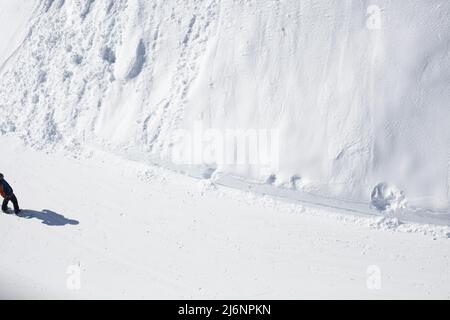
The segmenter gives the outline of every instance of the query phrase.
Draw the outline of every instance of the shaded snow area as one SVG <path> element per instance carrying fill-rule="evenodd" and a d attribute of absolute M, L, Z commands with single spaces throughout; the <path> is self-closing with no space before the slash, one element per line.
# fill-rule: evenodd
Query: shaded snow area
<path fill-rule="evenodd" d="M 0 146 L 7 156 L 0 157 L 0 168 L 10 173 L 9 182 L 13 185 L 25 212 L 20 216 L 0 214 L 0 298 L 222 298 L 247 299 L 296 298 L 450 298 L 450 257 L 448 227 L 405 223 L 382 217 L 357 217 L 296 203 L 287 203 L 275 198 L 216 185 L 210 180 L 201 180 L 177 174 L 159 167 L 147 166 L 104 153 L 82 153 L 76 160 L 63 154 L 49 154 L 33 151 L 10 138 L 0 138 Z"/>
<path fill-rule="evenodd" d="M 394 211 L 398 209 L 402 209 L 406 207 L 406 201 L 405 197 L 404 192 L 399 190 L 395 187 L 389 185 L 385 183 L 379 183 L 375 188 L 372 193 L 371 198 L 371 202 L 374 207 L 381 211 Z"/>
<path fill-rule="evenodd" d="M 238 0 L 0 0 L 0 170 L 14 189 L 24 210 L 20 216 L 0 214 L 0 298 L 437 298 L 450 299 L 449 237 L 450 233 L 450 2 L 446 0 Z"/>

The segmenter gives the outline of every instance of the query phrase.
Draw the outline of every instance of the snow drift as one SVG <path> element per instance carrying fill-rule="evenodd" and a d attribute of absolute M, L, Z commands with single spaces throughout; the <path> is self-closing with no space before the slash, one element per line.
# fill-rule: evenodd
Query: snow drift
<path fill-rule="evenodd" d="M 370 203 L 372 190 L 381 182 L 387 181 L 403 190 L 409 205 L 437 209 L 449 209 L 450 191 L 450 107 L 450 4 L 447 0 L 357 1 L 268 0 L 258 1 L 206 0 L 202 1 L 86 0 L 0 0 L 0 133 L 16 134 L 35 147 L 62 146 L 74 151 L 87 144 L 145 161 L 156 161 L 170 166 L 170 159 L 163 151 L 174 144 L 174 132 L 181 128 L 190 131 L 198 121 L 206 128 L 226 129 L 276 129 L 279 133 L 279 161 L 276 167 L 261 171 L 251 165 L 209 165 L 208 170 L 216 170 L 254 181 L 276 180 L 280 185 L 294 183 L 297 190 L 323 196 Z M 378 19 L 372 26 L 370 19 Z"/>

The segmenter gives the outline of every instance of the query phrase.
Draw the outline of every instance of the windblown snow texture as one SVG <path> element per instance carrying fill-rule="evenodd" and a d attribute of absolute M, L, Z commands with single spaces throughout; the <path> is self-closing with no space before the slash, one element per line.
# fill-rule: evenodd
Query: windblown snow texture
<path fill-rule="evenodd" d="M 206 127 L 243 129 L 262 128 L 280 130 L 280 165 L 266 176 L 248 166 L 218 168 L 226 173 L 265 182 L 270 176 L 282 185 L 295 181 L 300 190 L 324 196 L 370 203 L 372 189 L 385 180 L 403 191 L 410 205 L 438 209 L 449 208 L 450 125 L 450 85 L 450 3 L 446 0 L 353 1 L 321 0 L 254 1 L 210 0 L 197 1 L 91 0 L 2 1 L 0 5 L 0 134 L 15 133 L 37 148 L 59 145 L 72 149 L 87 143 L 127 156 L 150 161 L 172 142 L 172 132 L 178 128 L 190 129 L 195 121 L 201 121 Z M 381 9 L 380 29 L 367 28 L 368 9 L 373 4 Z"/>

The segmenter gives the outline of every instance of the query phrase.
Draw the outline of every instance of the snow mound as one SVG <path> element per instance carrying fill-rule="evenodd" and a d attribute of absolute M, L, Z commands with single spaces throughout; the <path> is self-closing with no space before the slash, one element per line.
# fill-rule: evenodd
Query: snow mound
<path fill-rule="evenodd" d="M 392 218 L 380 217 L 382 218 L 378 219 L 373 227 L 377 226 L 376 227 L 376 228 L 386 230 L 394 230 L 399 227 L 402 223 L 396 218 Z"/>
<path fill-rule="evenodd" d="M 64 0 L 17 1 L 0 1 L 0 134 L 15 134 L 37 149 L 55 145 L 91 145 L 129 158 L 173 168 L 174 160 L 165 151 L 174 145 L 177 130 L 184 130 L 188 141 L 196 140 L 197 123 L 218 133 L 254 131 L 260 142 L 267 136 L 261 133 L 277 132 L 276 164 L 268 167 L 253 163 L 208 164 L 231 176 L 312 193 L 321 197 L 367 203 L 367 191 L 380 181 L 391 181 L 396 185 L 402 185 L 409 198 L 409 205 L 434 210 L 447 210 L 450 205 L 450 128 L 448 124 L 450 92 L 450 54 L 448 47 L 450 36 L 450 1 L 409 0 L 349 1 L 315 0 L 255 1 L 210 0 L 206 1 Z M 396 206 L 395 201 L 381 199 L 380 208 Z M 185 172 L 191 174 L 199 168 L 194 162 Z M 228 159 L 237 148 L 228 148 L 223 158 Z"/>
<path fill-rule="evenodd" d="M 383 182 L 377 185 L 372 192 L 371 197 L 371 204 L 377 209 L 381 211 L 394 211 L 398 209 L 402 209 L 406 207 L 406 198 L 404 192 L 400 190 L 396 187 L 392 185 Z"/>

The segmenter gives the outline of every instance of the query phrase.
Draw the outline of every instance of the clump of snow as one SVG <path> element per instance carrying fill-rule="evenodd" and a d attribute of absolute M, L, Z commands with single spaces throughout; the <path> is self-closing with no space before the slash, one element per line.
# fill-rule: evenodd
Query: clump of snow
<path fill-rule="evenodd" d="M 299 175 L 295 175 L 291 177 L 290 182 L 290 188 L 294 190 L 301 190 L 303 185 L 303 183 L 302 179 Z"/>
<path fill-rule="evenodd" d="M 216 183 L 222 179 L 224 175 L 224 172 L 222 170 L 218 169 L 216 169 L 211 175 L 210 180 L 215 183 Z"/>
<path fill-rule="evenodd" d="M 80 55 L 76 53 L 71 56 L 71 62 L 75 65 L 80 65 L 82 63 L 83 59 L 84 58 Z"/>
<path fill-rule="evenodd" d="M 372 192 L 371 197 L 371 203 L 374 207 L 380 211 L 394 211 L 398 209 L 406 208 L 406 198 L 404 192 L 400 190 L 396 187 L 392 185 L 383 182 L 377 185 Z"/>
<path fill-rule="evenodd" d="M 273 174 L 269 175 L 266 179 L 266 183 L 272 185 L 276 183 L 277 178 L 275 174 Z"/>
<path fill-rule="evenodd" d="M 217 189 L 217 188 L 213 181 L 210 180 L 212 179 L 203 179 L 198 182 L 198 189 L 201 195 L 204 195 L 204 193 L 209 192 L 216 191 Z"/>
<path fill-rule="evenodd" d="M 216 168 L 212 167 L 208 167 L 204 168 L 204 169 L 202 173 L 202 178 L 205 179 L 211 179 L 213 175 L 216 170 Z"/>
<path fill-rule="evenodd" d="M 296 174 L 290 177 L 283 176 L 281 175 L 271 174 L 265 178 L 265 182 L 266 184 L 275 186 L 275 187 L 288 189 L 295 190 L 304 190 L 306 184 L 304 180 L 301 176 Z"/>
<path fill-rule="evenodd" d="M 115 63 L 116 59 L 115 52 L 110 47 L 106 46 L 107 47 L 102 48 L 100 54 L 103 60 L 104 60 L 111 64 Z"/>
<path fill-rule="evenodd" d="M 396 218 L 392 218 L 382 217 L 378 219 L 372 227 L 376 227 L 377 229 L 388 230 L 394 230 L 400 226 L 401 224 L 400 220 Z"/>
<path fill-rule="evenodd" d="M 289 188 L 290 186 L 289 182 L 284 176 L 273 174 L 272 174 L 265 178 L 265 183 L 269 185 L 272 185 L 279 188 Z"/>
<path fill-rule="evenodd" d="M 4 135 L 5 134 L 10 132 L 14 132 L 15 131 L 15 127 L 14 123 L 10 122 L 11 121 L 8 121 L 0 123 L 0 134 Z"/>
<path fill-rule="evenodd" d="M 259 205 L 266 208 L 275 208 L 277 204 L 277 200 L 272 197 L 268 195 L 264 195 L 260 197 L 257 200 L 258 205 Z"/>

